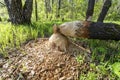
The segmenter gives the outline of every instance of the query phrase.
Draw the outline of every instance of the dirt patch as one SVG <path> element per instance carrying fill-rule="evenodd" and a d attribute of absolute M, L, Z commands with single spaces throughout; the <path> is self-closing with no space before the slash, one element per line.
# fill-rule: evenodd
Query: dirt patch
<path fill-rule="evenodd" d="M 0 78 L 6 80 L 77 80 L 79 78 L 80 72 L 83 68 L 83 67 L 79 67 L 82 65 L 85 69 L 86 67 L 84 65 L 86 65 L 86 63 L 81 64 L 77 62 L 76 57 L 76 55 L 84 53 L 82 50 L 74 45 L 71 44 L 69 47 L 69 50 L 65 53 L 66 52 L 62 52 L 55 50 L 53 50 L 49 49 L 48 44 L 48 39 L 46 38 L 39 38 L 39 39 L 34 41 L 34 40 L 29 42 L 25 45 L 20 48 L 21 49 L 16 49 L 10 52 L 9 53 L 9 59 L 0 58 Z M 85 60 L 88 60 L 88 56 L 87 59 Z"/>

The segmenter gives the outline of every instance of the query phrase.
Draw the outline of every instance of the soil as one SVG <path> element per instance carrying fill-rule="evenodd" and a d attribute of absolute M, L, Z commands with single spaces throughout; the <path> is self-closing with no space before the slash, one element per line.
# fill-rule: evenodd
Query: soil
<path fill-rule="evenodd" d="M 49 48 L 48 45 L 48 38 L 38 38 L 40 39 L 30 41 L 26 44 L 22 45 L 21 47 L 16 49 L 16 48 L 9 51 L 9 56 L 7 59 L 5 58 L 0 57 L 0 80 L 78 80 L 81 73 L 84 72 L 84 73 L 88 71 L 86 70 L 89 70 L 89 63 L 90 59 L 89 53 L 85 53 L 87 52 L 81 50 L 79 47 L 72 44 L 71 43 L 67 52 L 62 52 L 55 49 L 54 50 Z M 78 62 L 76 57 L 80 55 L 83 55 L 81 56 L 85 58 L 84 59 L 82 62 Z M 83 45 L 79 42 L 75 42 L 79 45 Z"/>

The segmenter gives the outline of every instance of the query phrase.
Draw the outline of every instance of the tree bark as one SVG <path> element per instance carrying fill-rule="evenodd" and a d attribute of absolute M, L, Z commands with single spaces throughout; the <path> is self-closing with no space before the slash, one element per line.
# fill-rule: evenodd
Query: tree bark
<path fill-rule="evenodd" d="M 103 22 L 104 19 L 107 14 L 108 11 L 111 6 L 111 2 L 112 4 L 111 0 L 106 0 L 104 4 L 100 14 L 97 20 L 97 22 Z"/>
<path fill-rule="evenodd" d="M 22 7 L 22 1 L 20 0 L 4 0 L 5 3 L 7 8 L 10 20 L 12 24 L 19 24 L 28 23 L 26 24 L 31 23 L 31 19 L 32 9 L 32 4 L 33 0 L 26 0 L 24 7 Z"/>
<path fill-rule="evenodd" d="M 23 19 L 24 17 L 23 21 L 28 24 L 32 23 L 31 22 L 31 17 L 33 4 L 33 0 L 26 0 L 25 4 L 23 8 Z"/>
<path fill-rule="evenodd" d="M 88 6 L 86 14 L 86 21 L 91 21 L 92 16 L 94 12 L 94 8 L 95 0 L 89 0 L 88 5 Z"/>
<path fill-rule="evenodd" d="M 13 24 L 19 24 L 23 23 L 22 9 L 22 4 L 21 0 L 4 0 L 7 7 L 8 12 L 10 19 Z"/>
<path fill-rule="evenodd" d="M 120 40 L 120 25 L 112 23 L 108 23 L 96 22 L 88 22 L 88 25 L 87 26 L 83 26 L 81 27 L 77 30 L 76 31 L 76 35 L 79 37 L 87 38 L 94 39 L 109 40 Z"/>

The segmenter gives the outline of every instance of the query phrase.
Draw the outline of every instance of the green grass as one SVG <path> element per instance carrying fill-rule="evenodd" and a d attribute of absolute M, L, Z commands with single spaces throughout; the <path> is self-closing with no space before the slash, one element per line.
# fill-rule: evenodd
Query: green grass
<path fill-rule="evenodd" d="M 83 72 L 80 76 L 80 80 L 98 80 L 104 78 L 109 78 L 111 80 L 119 80 L 120 78 L 120 45 L 120 41 L 109 40 L 105 40 L 89 39 L 84 39 L 80 38 L 82 39 L 78 39 L 76 40 L 80 40 L 80 43 L 81 42 L 86 44 L 88 48 L 90 48 L 92 52 L 91 57 L 90 66 L 89 66 L 91 70 L 87 71 L 87 73 L 85 73 Z M 0 54 L 3 54 L 4 56 L 8 56 L 8 51 L 13 48 L 19 48 L 23 43 L 28 41 L 32 39 L 35 39 L 39 37 L 49 37 L 52 33 L 52 26 L 55 24 L 59 24 L 64 23 L 58 20 L 53 20 L 55 21 L 44 22 L 42 21 L 34 22 L 30 25 L 22 25 L 16 26 L 12 25 L 9 23 L 0 23 Z M 81 55 L 76 58 L 79 63 L 80 61 L 80 64 L 83 64 L 84 62 L 85 57 Z M 113 22 L 116 23 L 120 24 L 120 22 Z"/>
<path fill-rule="evenodd" d="M 119 73 L 120 69 L 120 63 L 116 62 L 114 64 L 104 63 L 97 65 L 96 66 L 93 62 L 91 63 L 90 64 L 90 68 L 88 71 L 85 67 L 81 72 L 81 73 L 79 77 L 79 80 L 120 80 L 120 71 Z"/>
<path fill-rule="evenodd" d="M 103 22 L 115 23 L 120 25 L 120 21 L 105 21 Z"/>
<path fill-rule="evenodd" d="M 49 22 L 45 22 L 39 21 L 38 22 L 34 22 L 30 25 L 20 25 L 16 26 L 12 25 L 9 23 L 0 23 L 0 54 L 4 54 L 2 55 L 7 56 L 7 53 L 9 49 L 13 48 L 20 47 L 21 44 L 28 41 L 28 40 L 35 39 L 39 37 L 49 37 L 52 33 L 52 27 L 56 22 L 56 24 L 60 24 L 62 22 L 53 21 Z"/>
<path fill-rule="evenodd" d="M 31 27 L 33 26 L 25 26 L 21 25 L 17 26 L 14 26 L 9 23 L 5 24 L 0 24 L 0 34 L 1 32 L 0 37 L 0 53 L 5 54 L 3 55 L 7 55 L 7 50 L 9 50 L 11 48 L 19 47 L 20 45 L 28 40 L 32 39 L 36 39 L 38 35 L 38 31 L 35 29 Z"/>
<path fill-rule="evenodd" d="M 87 73 L 84 74 L 84 71 L 80 76 L 80 80 L 98 80 L 108 78 L 106 79 L 115 80 L 119 80 L 120 78 L 120 41 L 109 40 L 105 41 L 107 40 L 99 40 L 95 39 L 97 40 L 89 39 L 90 40 L 86 39 L 78 39 L 82 42 L 88 45 L 86 46 L 90 48 L 92 52 L 91 57 L 90 66 L 89 66 L 91 70 L 88 70 Z M 83 58 L 80 56 L 78 56 L 77 59 L 77 61 L 81 63 L 81 62 L 84 63 L 83 60 L 84 62 L 84 56 Z M 83 69 L 86 70 L 86 69 L 87 68 Z"/>
<path fill-rule="evenodd" d="M 90 66 L 89 66 L 91 70 L 89 70 L 87 71 L 85 67 L 84 71 L 85 69 L 87 72 L 86 71 L 85 75 L 83 71 L 82 74 L 80 76 L 80 80 L 99 80 L 103 79 L 104 80 L 106 77 L 106 79 L 115 80 L 120 80 L 120 41 L 109 40 L 105 40 L 91 39 L 79 39 L 81 42 L 86 44 L 88 48 L 90 48 L 92 52 L 91 57 Z M 83 62 L 84 60 L 84 56 L 83 58 L 80 56 L 78 56 L 77 59 L 78 62 L 83 63 L 85 62 Z"/>

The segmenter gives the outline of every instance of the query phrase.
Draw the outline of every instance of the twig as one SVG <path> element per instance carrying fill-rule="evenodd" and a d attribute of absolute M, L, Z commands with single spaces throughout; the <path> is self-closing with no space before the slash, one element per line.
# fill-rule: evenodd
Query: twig
<path fill-rule="evenodd" d="M 89 53 L 91 53 L 91 51 L 87 49 L 83 48 L 85 47 L 80 46 L 77 44 L 71 41 L 71 43 L 80 48 L 80 49 Z"/>
<path fill-rule="evenodd" d="M 69 40 L 71 40 L 70 42 L 77 47 L 81 48 L 80 49 L 89 53 L 91 53 L 91 51 L 87 49 L 83 48 L 85 47 L 80 46 L 74 42 L 72 41 L 69 37 Z"/>

